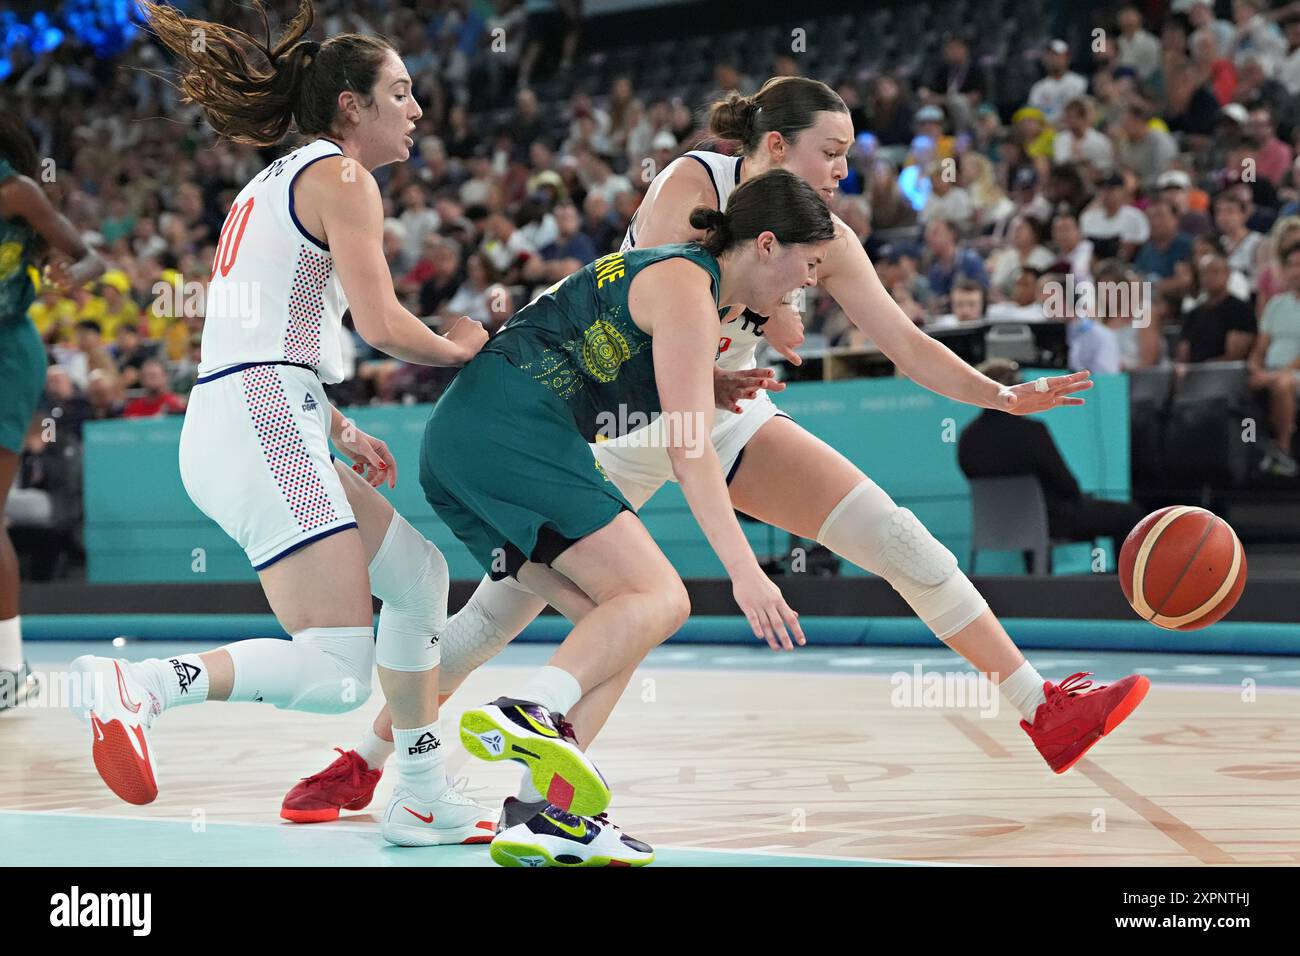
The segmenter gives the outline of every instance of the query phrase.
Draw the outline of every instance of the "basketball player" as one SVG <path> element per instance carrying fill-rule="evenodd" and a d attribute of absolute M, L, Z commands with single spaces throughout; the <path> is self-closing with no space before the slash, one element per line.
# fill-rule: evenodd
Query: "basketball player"
<path fill-rule="evenodd" d="M 90 656 L 73 662 L 90 696 L 82 709 L 92 725 L 94 763 L 108 786 L 128 803 L 149 803 L 159 791 L 147 731 L 161 711 L 211 700 L 254 701 L 311 713 L 344 713 L 367 700 L 374 663 L 392 710 L 400 778 L 380 828 L 385 839 L 404 846 L 488 841 L 496 818 L 447 782 L 437 715 L 438 636 L 445 623 L 447 572 L 444 557 L 374 490 L 381 481 L 394 486 L 398 468 L 384 443 L 355 428 L 325 397 L 322 385 L 342 378 L 341 317 L 350 302 L 357 331 L 374 346 L 407 362 L 461 366 L 487 339 L 481 325 L 465 320 L 440 337 L 399 305 L 381 250 L 383 209 L 372 169 L 407 159 L 419 110 L 400 56 L 382 39 L 354 34 L 337 35 L 320 44 L 301 40 L 315 18 L 310 0 L 301 0 L 296 14 L 275 46 L 227 27 L 183 18 L 174 8 L 142 2 L 149 24 L 166 46 L 187 64 L 180 85 L 220 135 L 239 142 L 274 146 L 293 128 L 308 141 L 268 166 L 240 191 L 222 229 L 209 287 L 199 376 L 189 402 L 180 444 L 180 475 L 194 503 L 243 547 L 279 622 L 293 640 L 246 640 L 203 654 L 131 663 Z M 355 472 L 332 459 L 331 440 L 355 462 Z M 371 592 L 384 600 L 377 635 L 372 624 Z M 270 69 L 253 67 L 242 51 L 264 55 Z"/>
<path fill-rule="evenodd" d="M 826 546 L 843 558 L 888 580 L 938 638 L 999 684 L 1001 695 L 1023 715 L 1022 726 L 1053 771 L 1063 774 L 1136 707 L 1150 686 L 1139 674 L 1096 689 L 1075 674 L 1058 683 L 1046 682 L 1021 653 L 945 547 L 854 465 L 780 412 L 765 393 L 740 401 L 740 414 L 718 413 L 712 435 L 736 509 Z M 713 105 L 709 124 L 716 135 L 741 143 L 737 157 L 693 151 L 671 163 L 653 182 L 625 240 L 625 249 L 699 238 L 700 232 L 689 225 L 690 210 L 699 204 L 724 209 L 736 186 L 773 167 L 786 168 L 830 199 L 847 171 L 846 158 L 854 134 L 846 106 L 828 86 L 808 78 L 770 79 L 754 97 L 732 96 Z M 1072 394 L 1092 387 L 1086 371 L 1006 388 L 980 374 L 911 323 L 885 292 L 862 246 L 837 218 L 838 241 L 829 244 L 818 282 L 909 378 L 949 398 L 1023 415 L 1083 402 Z M 514 581 L 484 580 L 465 607 L 450 619 L 441 642 L 444 654 L 441 691 L 445 695 L 519 633 L 544 608 L 544 601 L 519 589 Z M 318 774 L 300 781 L 285 798 L 282 816 L 302 822 L 336 818 L 340 807 L 365 806 L 389 750 L 382 711 L 362 742 Z M 634 506 L 642 505 L 673 472 L 661 444 L 636 435 L 590 446 L 601 467 Z M 751 313 L 731 316 L 721 329 L 718 368 L 750 372 L 745 388 L 768 383 L 753 357 L 760 338 L 778 331 L 787 352 L 800 336 L 798 312 L 779 306 L 765 323 Z M 623 689 L 610 682 L 566 715 L 585 747 Z M 501 824 L 511 825 L 543 803 L 525 775 L 519 801 L 507 799 Z"/>
<path fill-rule="evenodd" d="M 48 280 L 63 291 L 70 291 L 102 275 L 105 267 L 96 254 L 87 248 L 73 225 L 54 208 L 37 182 L 38 160 L 35 146 L 20 117 L 9 111 L 0 109 L 0 711 L 17 706 L 38 692 L 38 684 L 23 657 L 19 608 L 19 563 L 2 517 L 19 463 L 25 434 L 44 390 L 48 361 L 43 343 L 27 312 L 36 294 L 29 269 L 43 262 L 49 249 L 59 254 L 49 262 Z"/>
<path fill-rule="evenodd" d="M 835 229 L 826 202 L 806 182 L 784 170 L 771 170 L 738 188 L 725 212 L 702 206 L 690 216 L 696 230 L 706 230 L 703 242 L 633 249 L 601 258 L 557 284 L 514 316 L 455 379 L 429 416 L 421 452 L 421 485 L 439 517 L 492 576 L 510 575 L 560 609 L 577 602 L 585 611 L 550 660 L 516 693 L 463 713 L 459 733 L 469 752 L 483 760 L 513 759 L 528 767 L 533 787 L 549 804 L 528 820 L 502 831 L 493 842 L 493 858 L 506 865 L 643 865 L 654 857 L 649 847 L 618 833 L 601 815 L 610 800 L 609 787 L 581 748 L 571 741 L 562 717 L 610 681 L 620 689 L 647 652 L 675 632 L 689 615 L 689 599 L 677 573 L 646 532 L 630 503 L 593 461 L 587 438 L 609 424 L 609 416 L 660 415 L 662 445 L 695 519 L 732 580 L 733 597 L 756 635 L 774 646 L 805 642 L 795 614 L 760 567 L 735 517 L 710 433 L 713 415 L 713 371 L 721 305 L 770 311 L 790 289 L 810 285 Z"/>

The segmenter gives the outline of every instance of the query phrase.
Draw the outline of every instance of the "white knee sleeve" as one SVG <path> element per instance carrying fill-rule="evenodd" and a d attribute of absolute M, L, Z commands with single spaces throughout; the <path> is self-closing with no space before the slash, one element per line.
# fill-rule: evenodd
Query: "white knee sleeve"
<path fill-rule="evenodd" d="M 510 578 L 495 582 L 486 576 L 463 608 L 449 619 L 441 640 L 442 664 L 440 675 L 440 691 L 450 693 L 475 669 L 492 658 L 527 626 L 546 607 L 546 602 Z"/>
<path fill-rule="evenodd" d="M 942 641 L 977 619 L 988 606 L 958 565 L 955 556 L 919 522 L 909 509 L 898 507 L 890 497 L 868 478 L 851 491 L 832 511 L 819 531 L 818 541 L 851 562 L 886 579 Z"/>
<path fill-rule="evenodd" d="M 291 675 L 295 682 L 294 695 L 285 703 L 275 702 L 282 708 L 322 714 L 344 713 L 364 703 L 371 694 L 371 679 L 374 663 L 374 629 L 369 627 L 312 628 L 293 635 L 293 646 L 298 651 L 295 662 L 297 672 Z"/>
<path fill-rule="evenodd" d="M 395 671 L 416 672 L 431 670 L 439 664 L 439 636 L 445 628 L 449 578 L 448 567 L 442 553 L 395 511 L 384 541 L 368 567 L 372 593 L 383 601 L 377 633 L 376 659 L 379 666 Z"/>

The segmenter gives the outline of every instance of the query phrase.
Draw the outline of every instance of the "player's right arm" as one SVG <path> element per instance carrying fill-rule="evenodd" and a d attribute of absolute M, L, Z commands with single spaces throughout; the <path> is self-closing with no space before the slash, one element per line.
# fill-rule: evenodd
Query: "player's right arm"
<path fill-rule="evenodd" d="M 358 333 L 373 347 L 404 361 L 435 366 L 462 365 L 469 361 L 488 339 L 480 323 L 463 318 L 444 336 L 435 333 L 399 303 L 382 249 L 383 209 L 378 185 L 371 174 L 349 159 L 327 158 L 306 169 L 296 185 L 296 203 L 308 228 L 318 220 L 329 248 Z"/>
<path fill-rule="evenodd" d="M 54 250 L 67 258 L 52 260 L 49 267 L 51 280 L 63 291 L 69 291 L 97 278 L 104 273 L 104 263 L 84 242 L 72 223 L 53 206 L 41 188 L 27 176 L 11 176 L 0 183 L 0 210 L 8 217 L 21 217 Z"/>
<path fill-rule="evenodd" d="M 773 649 L 793 649 L 787 627 L 801 646 L 805 641 L 796 614 L 786 603 L 777 586 L 763 573 L 736 519 L 711 434 L 713 415 L 713 369 L 717 335 L 717 312 L 706 272 L 685 259 L 669 259 L 649 267 L 637 275 L 629 292 L 628 308 L 638 325 L 650 333 L 665 434 L 672 468 L 694 517 L 731 579 L 735 600 L 747 618 L 756 637 L 766 640 Z"/>

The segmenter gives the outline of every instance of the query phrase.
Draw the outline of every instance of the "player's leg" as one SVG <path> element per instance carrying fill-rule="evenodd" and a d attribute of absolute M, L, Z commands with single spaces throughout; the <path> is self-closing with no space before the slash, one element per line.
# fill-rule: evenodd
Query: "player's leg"
<path fill-rule="evenodd" d="M 1089 718 L 1101 726 L 1110 712 L 1136 707 L 1149 682 L 1135 675 L 1088 695 L 1074 694 L 1046 682 L 1025 658 L 949 552 L 907 509 L 898 507 L 888 495 L 844 457 L 786 417 L 775 417 L 763 424 L 749 440 L 730 486 L 732 501 L 739 510 L 798 535 L 819 541 L 843 558 L 888 580 L 939 639 L 998 684 L 1003 697 L 1023 715 L 1023 725 L 1052 767 L 1062 773 L 1098 739 L 1084 734 L 1063 745 L 1047 744 L 1044 736 L 1062 714 L 1079 717 L 1065 702 L 1086 706 Z"/>
<path fill-rule="evenodd" d="M 24 440 L 44 390 L 48 362 L 44 346 L 34 326 L 25 320 L 0 325 L 0 711 L 15 706 L 37 694 L 39 687 L 24 659 L 19 608 L 20 575 L 18 558 L 4 520 L 8 497 L 19 467 Z"/>
<path fill-rule="evenodd" d="M 318 379 L 302 371 L 257 365 L 201 384 L 193 391 L 182 430 L 179 471 L 192 500 L 245 549 L 279 622 L 293 640 L 261 639 L 241 641 L 204 653 L 130 663 L 88 655 L 72 662 L 82 694 L 74 709 L 90 721 L 94 733 L 93 756 L 104 781 L 127 802 L 149 803 L 157 794 L 154 760 L 145 733 L 158 715 L 171 707 L 214 700 L 255 701 L 312 713 L 339 714 L 363 704 L 370 694 L 375 649 L 364 542 L 328 451 L 328 406 Z M 317 398 L 300 410 L 283 397 L 303 387 Z"/>
<path fill-rule="evenodd" d="M 581 813 L 600 813 L 609 801 L 608 787 L 590 763 L 571 760 L 577 749 L 563 745 L 553 715 L 568 713 L 585 694 L 639 662 L 648 651 L 676 631 L 689 613 L 689 599 L 679 577 L 634 514 L 624 511 L 594 532 L 571 544 L 550 562 L 553 569 L 590 597 L 595 606 L 578 622 L 549 662 L 515 694 L 463 715 L 460 735 L 471 753 L 484 759 L 518 759 L 531 768 L 537 791 L 558 806 Z M 544 598 L 563 601 L 552 576 L 525 573 L 525 581 Z M 514 715 L 513 710 L 534 708 L 541 711 L 541 724 L 531 738 L 515 729 L 539 722 L 536 714 Z M 562 756 L 571 762 L 557 763 Z"/>
<path fill-rule="evenodd" d="M 19 705 L 37 691 L 37 686 L 30 674 L 24 658 L 19 611 L 19 562 L 8 531 L 2 519 L 9 494 L 20 460 L 16 451 L 0 446 L 0 711 Z"/>

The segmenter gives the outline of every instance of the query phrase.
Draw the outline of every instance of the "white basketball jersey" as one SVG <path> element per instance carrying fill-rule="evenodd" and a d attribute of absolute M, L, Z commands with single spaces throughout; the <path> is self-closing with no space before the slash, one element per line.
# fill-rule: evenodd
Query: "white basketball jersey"
<path fill-rule="evenodd" d="M 200 377 L 238 364 L 284 362 L 311 366 L 325 384 L 342 381 L 344 369 L 341 350 L 342 317 L 348 306 L 335 272 L 329 248 L 304 230 L 295 214 L 292 188 L 297 176 L 315 161 L 342 154 L 337 144 L 321 139 L 304 146 L 273 162 L 240 191 L 222 228 L 208 288 L 201 354 Z"/>
<path fill-rule="evenodd" d="M 718 349 L 717 364 L 728 370 L 754 368 L 757 364 L 755 354 L 762 335 L 761 326 L 743 315 L 722 325 Z M 728 199 L 740 182 L 743 157 L 692 149 L 674 162 L 699 162 L 708 173 L 717 195 L 718 208 L 725 211 Z M 634 217 L 622 245 L 623 251 L 636 246 Z"/>

